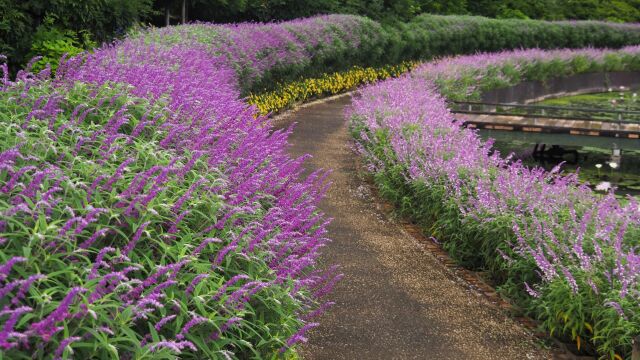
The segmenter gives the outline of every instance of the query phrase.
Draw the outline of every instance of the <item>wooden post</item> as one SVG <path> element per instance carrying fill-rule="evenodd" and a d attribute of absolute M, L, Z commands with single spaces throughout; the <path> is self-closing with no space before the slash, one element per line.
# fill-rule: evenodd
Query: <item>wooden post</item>
<path fill-rule="evenodd" d="M 640 335 L 634 338 L 632 342 L 632 353 L 631 360 L 640 360 Z"/>
<path fill-rule="evenodd" d="M 165 26 L 170 26 L 170 7 L 168 3 L 165 7 Z"/>

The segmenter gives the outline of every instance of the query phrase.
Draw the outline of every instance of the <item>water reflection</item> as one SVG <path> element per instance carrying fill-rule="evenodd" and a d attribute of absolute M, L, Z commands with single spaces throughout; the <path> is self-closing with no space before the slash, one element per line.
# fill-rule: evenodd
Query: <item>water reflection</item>
<path fill-rule="evenodd" d="M 610 187 L 615 187 L 618 195 L 630 194 L 636 196 L 640 196 L 640 140 L 557 134 L 535 133 L 489 130 L 479 130 L 480 137 L 496 139 L 494 147 L 504 155 L 511 153 L 526 164 L 532 166 L 540 166 L 548 170 L 565 161 L 564 170 L 570 172 L 574 172 L 579 169 L 579 177 L 581 181 L 588 182 L 595 190 L 605 191 Z"/>

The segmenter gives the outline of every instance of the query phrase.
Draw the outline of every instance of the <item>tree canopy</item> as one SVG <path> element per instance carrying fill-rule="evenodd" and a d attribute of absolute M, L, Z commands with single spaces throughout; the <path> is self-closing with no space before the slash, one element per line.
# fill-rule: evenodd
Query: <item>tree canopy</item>
<path fill-rule="evenodd" d="M 160 26 L 188 21 L 203 21 L 224 22 L 284 20 L 326 13 L 342 13 L 363 15 L 383 22 L 396 21 L 406 21 L 421 13 L 479 15 L 496 18 L 523 18 L 552 20 L 571 19 L 587 19 L 623 22 L 640 22 L 640 0 L 388 0 L 81 0 L 0 0 L 0 54 L 6 55 L 13 64 L 23 64 L 31 57 L 37 54 L 53 57 L 63 53 L 74 53 L 124 35 L 129 28 L 137 23 L 149 23 Z"/>
<path fill-rule="evenodd" d="M 540 0 L 536 1 L 522 0 L 155 0 L 154 8 L 163 10 L 167 9 L 175 15 L 173 21 L 179 21 L 180 9 L 184 2 L 187 9 L 189 19 L 209 21 L 230 22 L 246 20 L 263 21 L 289 19 L 323 13 L 348 13 L 364 15 L 377 20 L 394 19 L 407 20 L 418 14 L 426 12 L 441 14 L 460 14 L 479 15 L 497 18 L 524 18 L 554 20 L 566 19 L 587 20 L 605 20 L 621 22 L 640 22 L 640 0 Z M 160 26 L 161 20 L 158 15 L 155 20 Z"/>
<path fill-rule="evenodd" d="M 75 42 L 80 47 L 85 43 L 83 36 L 90 43 L 107 41 L 125 32 L 134 24 L 140 21 L 146 21 L 152 13 L 153 0 L 25 0 L 21 1 L 9 0 L 0 0 L 0 53 L 9 57 L 12 62 L 21 62 L 32 53 L 32 46 L 35 40 L 54 43 L 59 41 L 61 36 L 67 42 Z"/>

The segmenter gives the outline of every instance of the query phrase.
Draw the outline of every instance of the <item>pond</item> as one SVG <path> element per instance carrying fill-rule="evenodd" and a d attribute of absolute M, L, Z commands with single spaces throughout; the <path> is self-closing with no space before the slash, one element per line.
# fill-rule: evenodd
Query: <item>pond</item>
<path fill-rule="evenodd" d="M 579 138 L 594 138 L 585 136 L 575 136 L 560 134 L 534 134 L 506 131 L 480 130 L 478 134 L 485 139 L 491 138 L 495 140 L 494 148 L 505 156 L 511 153 L 525 164 L 531 166 L 540 166 L 546 169 L 550 170 L 561 162 L 565 162 L 563 169 L 568 172 L 574 172 L 579 169 L 578 175 L 580 180 L 589 183 L 594 189 L 598 184 L 602 187 L 608 183 L 612 186 L 617 187 L 615 193 L 619 195 L 630 194 L 636 196 L 640 195 L 640 150 L 637 143 L 640 140 L 618 139 L 610 139 L 619 143 L 609 143 L 605 140 L 600 144 L 592 141 L 585 145 L 579 145 Z M 614 147 L 619 148 L 621 156 L 617 158 L 612 156 Z M 624 147 L 625 142 L 619 140 L 635 141 L 635 146 Z M 543 144 L 547 145 L 543 148 L 539 145 L 536 153 L 536 144 Z M 609 165 L 615 163 L 615 168 Z M 608 143 L 611 147 L 607 147 Z"/>
<path fill-rule="evenodd" d="M 589 184 L 596 190 L 614 186 L 616 195 L 629 195 L 640 196 L 640 140 L 589 136 L 579 136 L 564 134 L 534 133 L 490 130 L 480 130 L 478 134 L 485 139 L 491 138 L 495 139 L 494 148 L 505 156 L 513 152 L 515 158 L 530 166 L 541 166 L 548 170 L 565 161 L 564 170 L 568 172 L 578 172 L 580 180 Z M 583 108 L 632 111 L 640 111 L 640 101 L 636 92 L 627 91 L 623 88 L 600 93 L 587 94 L 550 99 L 533 104 L 537 105 L 571 107 L 575 107 L 575 113 L 579 113 Z M 616 155 L 619 151 L 619 156 L 613 156 L 615 148 Z"/>

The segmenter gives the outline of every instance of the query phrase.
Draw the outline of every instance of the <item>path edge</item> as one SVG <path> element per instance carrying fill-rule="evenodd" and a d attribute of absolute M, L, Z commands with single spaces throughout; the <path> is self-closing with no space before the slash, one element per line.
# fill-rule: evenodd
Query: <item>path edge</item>
<path fill-rule="evenodd" d="M 594 360 L 594 357 L 577 355 L 570 351 L 566 344 L 538 329 L 538 321 L 527 316 L 521 315 L 516 315 L 517 309 L 509 300 L 500 296 L 496 289 L 485 281 L 479 273 L 466 268 L 456 262 L 441 246 L 432 241 L 425 235 L 420 227 L 407 218 L 393 215 L 396 206 L 382 197 L 370 174 L 364 170 L 362 159 L 359 155 L 356 159 L 356 175 L 361 178 L 362 183 L 370 189 L 372 203 L 386 219 L 397 226 L 404 235 L 412 239 L 425 256 L 433 257 L 451 277 L 457 280 L 476 295 L 483 298 L 496 310 L 501 312 L 534 338 L 551 346 L 550 350 L 553 360 Z M 286 110 L 267 116 L 273 130 L 282 128 L 288 120 L 300 110 L 309 107 L 333 101 L 356 94 L 360 89 L 356 89 L 346 92 L 305 102 L 296 103 Z"/>

